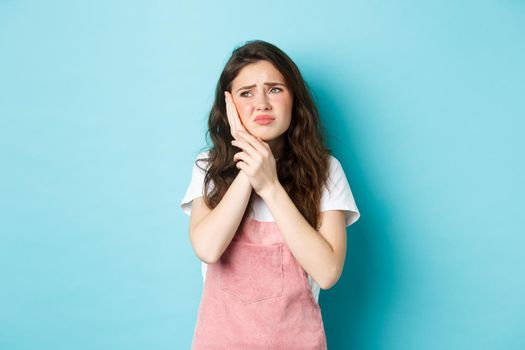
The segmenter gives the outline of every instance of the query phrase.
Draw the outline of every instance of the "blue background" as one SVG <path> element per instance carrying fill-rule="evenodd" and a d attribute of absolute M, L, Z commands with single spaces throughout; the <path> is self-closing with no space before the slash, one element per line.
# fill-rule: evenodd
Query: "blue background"
<path fill-rule="evenodd" d="M 523 234 L 525 78 L 525 2 L 517 0 L 485 1 L 325 1 L 307 4 L 302 1 L 221 2 L 126 1 L 0 1 L 0 349 L 189 349 L 202 286 L 200 263 L 192 251 L 188 235 L 189 218 L 178 207 L 190 179 L 193 159 L 205 146 L 206 121 L 218 76 L 232 49 L 249 39 L 263 39 L 278 45 L 295 60 L 315 95 L 334 155 L 342 162 L 362 217 L 348 229 L 348 252 L 343 276 L 331 290 L 321 292 L 320 300 L 330 349 L 377 349 L 400 350 L 441 349 L 525 349 L 525 239 Z"/>

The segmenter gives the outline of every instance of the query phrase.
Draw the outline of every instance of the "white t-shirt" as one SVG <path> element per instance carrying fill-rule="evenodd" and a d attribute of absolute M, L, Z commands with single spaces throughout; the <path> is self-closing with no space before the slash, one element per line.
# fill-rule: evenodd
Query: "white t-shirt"
<path fill-rule="evenodd" d="M 331 210 L 343 210 L 345 214 L 346 228 L 356 222 L 360 216 L 358 209 L 345 174 L 340 163 L 335 157 L 331 155 L 329 176 L 322 192 L 320 207 L 320 212 Z M 198 167 L 194 160 L 191 181 L 179 206 L 188 217 L 191 213 L 191 203 L 194 198 L 204 195 L 204 182 L 205 172 Z M 274 221 L 273 217 L 269 209 L 263 200 L 255 193 L 251 203 L 254 213 L 254 219 L 260 221 Z M 314 299 L 318 302 L 320 287 L 308 274 L 308 280 Z M 201 261 L 201 269 L 204 284 L 206 274 L 207 264 Z M 197 159 L 208 158 L 208 151 L 203 151 L 197 157 Z M 207 165 L 206 161 L 198 161 L 199 166 L 207 169 Z M 209 191 L 213 188 L 213 183 L 211 183 Z"/>

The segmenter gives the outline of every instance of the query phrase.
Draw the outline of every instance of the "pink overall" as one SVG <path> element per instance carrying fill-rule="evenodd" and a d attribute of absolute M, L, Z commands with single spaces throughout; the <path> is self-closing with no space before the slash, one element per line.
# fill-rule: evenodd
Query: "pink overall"
<path fill-rule="evenodd" d="M 276 223 L 259 221 L 245 215 L 236 234 L 222 256 L 216 263 L 208 265 L 192 345 L 193 350 L 241 350 L 277 349 L 325 350 L 327 346 L 321 311 L 310 290 L 306 274 L 289 250 Z"/>

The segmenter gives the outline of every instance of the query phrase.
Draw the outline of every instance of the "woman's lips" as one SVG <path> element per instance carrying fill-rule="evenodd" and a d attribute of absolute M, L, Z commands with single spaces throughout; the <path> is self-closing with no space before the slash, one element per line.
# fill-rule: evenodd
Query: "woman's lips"
<path fill-rule="evenodd" d="M 274 119 L 268 118 L 263 118 L 261 119 L 256 119 L 255 122 L 261 125 L 266 125 L 271 123 L 275 120 Z"/>
<path fill-rule="evenodd" d="M 270 115 L 259 115 L 257 116 L 256 116 L 254 121 L 259 124 L 262 125 L 266 125 L 271 123 L 275 119 Z"/>

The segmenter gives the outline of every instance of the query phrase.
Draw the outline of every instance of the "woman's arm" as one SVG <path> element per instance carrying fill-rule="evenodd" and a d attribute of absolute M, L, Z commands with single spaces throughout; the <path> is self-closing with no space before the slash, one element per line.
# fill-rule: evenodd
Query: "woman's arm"
<path fill-rule="evenodd" d="M 346 253 L 346 233 L 344 212 L 340 210 L 325 211 L 321 213 L 321 224 L 319 232 L 312 227 L 299 211 L 281 184 L 278 183 L 265 193 L 261 193 L 262 198 L 268 206 L 278 226 L 289 249 L 298 262 L 303 268 L 319 285 L 323 289 L 329 289 L 337 282 L 342 272 Z"/>
<path fill-rule="evenodd" d="M 269 144 L 247 133 L 241 132 L 239 134 L 242 140 L 233 142 L 244 151 L 234 155 L 236 166 L 245 172 L 254 190 L 265 202 L 269 208 L 275 221 L 278 226 L 289 249 L 303 269 L 324 289 L 328 289 L 336 283 L 342 272 L 346 251 L 346 234 L 344 212 L 339 210 L 325 211 L 321 213 L 321 225 L 318 233 L 303 216 L 297 208 L 278 179 L 276 168 L 276 163 Z"/>
<path fill-rule="evenodd" d="M 198 197 L 193 200 L 190 221 L 190 240 L 193 248 L 198 258 L 207 263 L 214 263 L 219 259 L 230 243 L 238 228 L 244 214 L 252 192 L 252 186 L 246 174 L 240 171 L 219 203 L 213 210 L 207 207 L 203 197 Z"/>
<path fill-rule="evenodd" d="M 193 200 L 190 222 L 190 239 L 194 250 L 199 259 L 207 263 L 214 263 L 220 258 L 230 243 L 238 228 L 244 214 L 252 192 L 253 188 L 247 175 L 240 171 L 219 203 L 213 210 L 207 207 L 202 196 Z M 224 91 L 225 96 L 226 112 L 232 136 L 235 139 L 239 138 L 239 132 L 247 132 L 239 117 L 237 110 L 230 92 Z"/>

